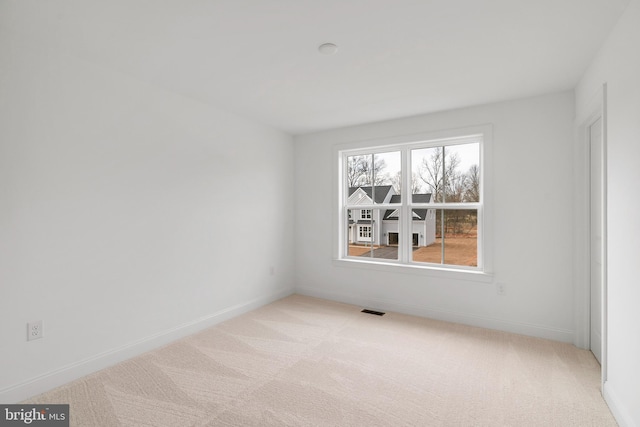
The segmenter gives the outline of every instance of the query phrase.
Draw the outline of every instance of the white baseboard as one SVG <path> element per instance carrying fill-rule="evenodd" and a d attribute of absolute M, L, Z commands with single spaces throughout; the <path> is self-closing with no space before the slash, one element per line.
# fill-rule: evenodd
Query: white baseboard
<path fill-rule="evenodd" d="M 610 385 L 610 383 L 605 381 L 603 388 L 603 395 L 604 399 L 612 413 L 617 422 L 620 427 L 639 427 L 634 422 L 631 417 L 621 404 L 617 395 Z"/>
<path fill-rule="evenodd" d="M 296 293 L 360 306 L 373 309 L 378 309 L 446 321 L 519 334 L 569 343 L 574 343 L 574 331 L 554 328 L 520 322 L 507 321 L 493 318 L 419 306 L 383 299 L 371 298 L 343 293 L 329 292 L 309 287 L 297 286 Z"/>
<path fill-rule="evenodd" d="M 217 312 L 162 332 L 76 362 L 23 382 L 0 390 L 0 402 L 8 404 L 16 403 L 45 392 L 74 380 L 95 372 L 195 333 L 222 322 L 293 294 L 293 289 L 284 289 L 274 293 L 223 309 Z"/>

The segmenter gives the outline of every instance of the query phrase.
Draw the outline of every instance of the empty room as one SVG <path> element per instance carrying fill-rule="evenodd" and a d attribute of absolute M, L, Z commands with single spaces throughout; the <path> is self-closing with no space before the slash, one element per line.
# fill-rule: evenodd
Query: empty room
<path fill-rule="evenodd" d="M 452 0 L 323 0 L 159 0 L 0 0 L 0 425 L 123 426 L 640 426 L 640 235 L 635 188 L 640 178 L 640 0 Z"/>

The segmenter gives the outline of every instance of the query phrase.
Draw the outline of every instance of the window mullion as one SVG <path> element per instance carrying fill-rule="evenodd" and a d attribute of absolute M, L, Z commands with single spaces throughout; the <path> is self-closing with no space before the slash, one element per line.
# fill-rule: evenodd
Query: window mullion
<path fill-rule="evenodd" d="M 445 233 L 446 230 L 445 225 L 446 220 L 445 215 L 445 209 L 442 209 L 441 212 L 440 216 L 441 228 L 440 232 L 441 234 L 441 259 L 440 263 L 445 265 L 445 242 L 446 238 Z"/>
<path fill-rule="evenodd" d="M 483 222 L 484 213 L 482 207 L 477 208 L 477 224 L 478 222 L 477 229 L 477 267 L 484 269 L 484 227 L 482 226 Z"/>
<path fill-rule="evenodd" d="M 347 205 L 347 201 L 349 196 L 349 190 L 347 181 L 345 178 L 346 171 L 348 170 L 348 159 L 346 155 L 341 157 L 342 170 L 340 175 L 341 185 L 341 203 L 342 208 L 339 213 L 340 217 L 340 230 L 339 237 L 341 241 L 339 251 L 341 257 L 345 257 L 349 255 L 349 234 L 350 230 L 349 219 L 349 209 Z"/>
<path fill-rule="evenodd" d="M 401 202 L 402 206 L 400 211 L 402 215 L 398 216 L 401 220 L 399 229 L 401 238 L 398 246 L 399 250 L 399 260 L 403 263 L 409 263 L 411 251 L 409 246 L 411 221 L 411 210 L 407 208 L 411 202 L 411 167 L 410 150 L 406 147 L 401 150 L 401 172 L 402 176 L 401 191 Z"/>

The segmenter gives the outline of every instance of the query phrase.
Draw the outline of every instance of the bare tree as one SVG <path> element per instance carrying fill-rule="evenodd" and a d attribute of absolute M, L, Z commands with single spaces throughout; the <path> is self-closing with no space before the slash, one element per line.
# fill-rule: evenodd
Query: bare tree
<path fill-rule="evenodd" d="M 402 172 L 398 171 L 395 175 L 391 177 L 391 185 L 392 185 L 394 189 L 396 194 L 401 194 L 402 192 Z"/>
<path fill-rule="evenodd" d="M 429 156 L 423 158 L 419 168 L 419 177 L 433 193 L 432 199 L 437 202 L 446 202 L 455 203 L 479 201 L 480 187 L 480 170 L 478 165 L 472 165 L 466 173 L 459 170 L 460 160 L 456 152 L 447 152 L 445 148 L 439 147 L 432 150 Z M 447 209 L 444 218 L 444 230 L 446 234 L 458 234 L 470 232 L 477 223 L 477 211 L 465 209 Z M 437 228 L 440 232 L 440 222 L 443 218 L 437 217 Z"/>
<path fill-rule="evenodd" d="M 466 188 L 464 198 L 464 202 L 478 202 L 480 199 L 480 170 L 478 165 L 472 165 L 469 169 L 466 175 Z"/>
<path fill-rule="evenodd" d="M 412 175 L 411 184 L 411 193 L 414 194 L 419 194 L 423 192 L 422 187 L 419 181 L 419 177 L 417 173 L 413 173 Z"/>
<path fill-rule="evenodd" d="M 466 191 L 467 187 L 467 178 L 466 174 L 462 174 L 457 170 L 451 170 L 446 176 L 444 188 L 445 198 L 446 202 L 452 202 L 450 203 L 460 202 L 464 201 L 464 195 Z"/>
<path fill-rule="evenodd" d="M 418 171 L 418 177 L 427 185 L 427 189 L 431 191 L 433 200 L 437 202 L 444 202 L 447 196 L 449 196 L 453 188 L 457 185 L 456 181 L 458 177 L 457 168 L 460 162 L 457 153 L 451 152 L 445 156 L 444 147 L 439 147 L 436 149 L 432 150 L 430 156 L 423 158 Z"/>
<path fill-rule="evenodd" d="M 366 162 L 365 156 L 349 156 L 347 159 L 347 181 L 349 187 L 355 187 L 360 179 L 363 173 L 363 163 L 367 163 Z"/>
<path fill-rule="evenodd" d="M 382 173 L 386 167 L 386 162 L 382 159 L 376 160 L 372 166 L 372 155 L 362 155 L 360 156 L 349 156 L 347 159 L 347 180 L 349 187 L 377 185 L 380 185 L 390 179 L 386 174 Z"/>
<path fill-rule="evenodd" d="M 402 174 L 399 170 L 391 179 L 391 184 L 395 190 L 396 194 L 401 194 L 402 182 Z M 411 182 L 411 194 L 418 194 L 422 192 L 422 188 L 418 174 L 414 173 L 413 172 Z"/>

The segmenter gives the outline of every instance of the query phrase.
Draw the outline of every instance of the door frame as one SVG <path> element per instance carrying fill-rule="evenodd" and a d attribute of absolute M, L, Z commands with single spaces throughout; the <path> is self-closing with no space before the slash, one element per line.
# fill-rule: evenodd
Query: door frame
<path fill-rule="evenodd" d="M 587 109 L 575 119 L 577 132 L 574 148 L 574 178 L 575 182 L 574 203 L 574 311 L 575 332 L 574 343 L 579 348 L 590 349 L 590 287 L 591 283 L 590 258 L 590 128 L 600 117 L 602 120 L 602 143 L 603 147 L 602 160 L 602 257 L 603 266 L 602 277 L 602 304 L 601 308 L 602 320 L 601 383 L 602 389 L 607 378 L 607 248 L 607 112 L 606 104 L 607 89 L 606 82 L 594 95 Z"/>

